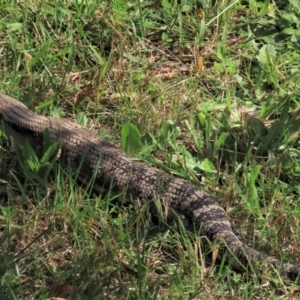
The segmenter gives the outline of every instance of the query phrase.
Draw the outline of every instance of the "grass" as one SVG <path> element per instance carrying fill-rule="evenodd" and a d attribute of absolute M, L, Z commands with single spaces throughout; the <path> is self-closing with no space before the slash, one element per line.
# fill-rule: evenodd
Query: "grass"
<path fill-rule="evenodd" d="M 299 265 L 300 232 L 299 185 L 299 67 L 300 61 L 299 42 L 300 8 L 296 1 L 234 1 L 142 1 L 60 1 L 48 2 L 35 0 L 26 2 L 2 1 L 0 5 L 0 90 L 20 100 L 36 113 L 74 119 L 119 146 L 122 128 L 125 123 L 133 124 L 141 134 L 142 149 L 138 155 L 158 167 L 195 183 L 214 195 L 245 235 L 249 244 L 256 249 Z M 206 238 L 185 230 L 180 222 L 169 224 L 150 215 L 148 207 L 136 201 L 122 204 L 112 190 L 95 195 L 91 188 L 78 185 L 67 171 L 55 164 L 42 165 L 38 160 L 36 169 L 29 167 L 16 144 L 14 154 L 10 151 L 5 136 L 1 134 L 0 163 L 0 223 L 1 299 L 47 299 L 53 296 L 72 299 L 269 299 L 297 299 L 298 286 L 275 272 L 266 269 L 241 272 L 234 270 L 224 259 L 213 261 L 219 247 L 208 242 Z M 49 178 L 40 178 L 39 167 L 52 169 Z"/>

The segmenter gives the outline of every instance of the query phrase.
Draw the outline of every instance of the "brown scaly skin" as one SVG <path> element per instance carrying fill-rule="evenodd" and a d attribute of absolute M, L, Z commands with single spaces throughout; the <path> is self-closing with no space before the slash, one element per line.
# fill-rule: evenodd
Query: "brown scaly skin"
<path fill-rule="evenodd" d="M 7 134 L 18 140 L 22 137 L 27 136 L 30 143 L 34 146 L 41 143 L 44 130 L 48 129 L 52 141 L 59 141 L 63 157 L 67 158 L 71 162 L 80 162 L 84 157 L 83 176 L 91 176 L 96 171 L 96 181 L 100 183 L 113 183 L 113 187 L 118 191 L 128 190 L 133 195 L 144 201 L 150 201 L 156 197 L 160 199 L 163 205 L 187 216 L 192 220 L 196 228 L 201 229 L 210 239 L 225 243 L 232 255 L 237 258 L 245 265 L 249 262 L 255 266 L 258 262 L 264 262 L 269 265 L 277 268 L 290 279 L 295 280 L 300 273 L 300 269 L 296 266 L 286 263 L 282 263 L 278 260 L 261 253 L 246 245 L 241 239 L 236 229 L 232 225 L 226 213 L 220 206 L 216 200 L 198 187 L 186 181 L 172 176 L 145 163 L 132 159 L 128 154 L 104 140 L 86 128 L 68 120 L 52 118 L 38 115 L 30 111 L 20 102 L 6 95 L 0 93 L 0 120 Z"/>

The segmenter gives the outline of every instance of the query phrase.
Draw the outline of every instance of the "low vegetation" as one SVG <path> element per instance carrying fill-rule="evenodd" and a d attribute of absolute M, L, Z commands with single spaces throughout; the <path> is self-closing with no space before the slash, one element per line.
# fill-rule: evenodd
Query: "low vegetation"
<path fill-rule="evenodd" d="M 251 246 L 277 258 L 300 265 L 299 143 L 300 47 L 300 1 L 238 0 L 234 1 L 168 0 L 132 0 L 10 1 L 0 2 L 0 90 L 24 103 L 36 113 L 75 120 L 117 145 L 158 167 L 192 182 L 214 195 L 243 233 Z M 216 259 L 218 247 L 199 234 L 185 230 L 181 221 L 168 223 L 158 216 L 152 216 L 147 205 L 143 205 L 136 199 L 127 199 L 110 191 L 96 193 L 91 186 L 81 186 L 68 171 L 46 157 L 37 157 L 31 150 L 16 144 L 9 146 L 6 136 L 1 131 L 0 162 L 0 299 L 47 299 L 53 297 L 68 299 L 264 299 L 297 299 L 299 287 L 271 269 L 236 271 L 224 258 Z"/>

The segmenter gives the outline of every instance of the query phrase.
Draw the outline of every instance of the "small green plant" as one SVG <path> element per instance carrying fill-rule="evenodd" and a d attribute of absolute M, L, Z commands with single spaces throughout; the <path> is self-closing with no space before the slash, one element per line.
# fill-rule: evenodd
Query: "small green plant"
<path fill-rule="evenodd" d="M 50 173 L 53 168 L 54 164 L 58 158 L 59 152 L 59 141 L 52 143 L 50 139 L 49 130 L 44 131 L 42 147 L 39 152 L 43 153 L 40 158 L 34 148 L 30 145 L 27 139 L 23 145 L 16 143 L 12 138 L 12 149 L 16 154 L 17 160 L 21 168 L 22 173 L 26 180 L 30 182 L 37 181 L 43 183 L 45 183 L 48 178 Z"/>

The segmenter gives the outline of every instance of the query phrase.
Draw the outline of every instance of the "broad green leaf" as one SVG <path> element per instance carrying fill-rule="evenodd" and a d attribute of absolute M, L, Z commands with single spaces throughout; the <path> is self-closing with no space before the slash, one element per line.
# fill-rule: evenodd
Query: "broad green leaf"
<path fill-rule="evenodd" d="M 300 11 L 300 1 L 298 0 L 289 0 L 290 3 L 293 7 L 294 5 L 294 8 L 298 9 L 299 13 Z"/>
<path fill-rule="evenodd" d="M 265 45 L 259 50 L 259 54 L 256 56 L 259 62 L 264 65 L 269 65 L 274 59 L 275 61 L 276 55 L 276 51 L 274 46 L 270 44 L 266 45 Z"/>
<path fill-rule="evenodd" d="M 265 0 L 262 4 L 262 5 L 258 14 L 257 13 L 258 17 L 262 17 L 263 16 L 267 13 L 268 13 L 270 8 L 269 1 L 267 1 Z"/>
<path fill-rule="evenodd" d="M 274 5 L 273 4 L 269 4 L 268 7 L 267 15 L 270 17 L 275 18 L 276 16 L 276 10 Z"/>
<path fill-rule="evenodd" d="M 121 132 L 121 146 L 124 151 L 131 153 L 137 153 L 142 149 L 141 140 L 141 136 L 139 131 L 137 127 L 131 123 L 127 123 L 123 125 Z"/>
<path fill-rule="evenodd" d="M 221 61 L 225 61 L 228 60 L 229 57 L 227 49 L 223 46 L 221 46 L 223 45 L 219 46 L 217 52 L 217 56 Z"/>
<path fill-rule="evenodd" d="M 206 114 L 205 114 L 201 112 L 200 111 L 197 115 L 198 120 L 202 127 L 203 126 L 205 125 Z"/>
<path fill-rule="evenodd" d="M 191 11 L 192 7 L 192 6 L 185 4 L 182 6 L 182 12 L 187 12 Z"/>
<path fill-rule="evenodd" d="M 300 30 L 298 29 L 289 28 L 285 28 L 282 32 L 283 33 L 291 35 L 298 35 L 299 37 L 300 33 Z"/>
<path fill-rule="evenodd" d="M 198 162 L 196 166 L 200 169 L 206 172 L 215 173 L 216 173 L 216 170 L 213 164 L 210 160 L 206 158 L 206 159 L 199 163 Z"/>

